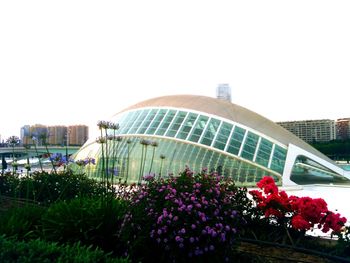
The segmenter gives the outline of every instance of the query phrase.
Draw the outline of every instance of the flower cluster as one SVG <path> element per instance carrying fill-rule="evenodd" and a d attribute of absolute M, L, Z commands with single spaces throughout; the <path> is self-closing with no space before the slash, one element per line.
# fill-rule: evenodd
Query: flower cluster
<path fill-rule="evenodd" d="M 339 214 L 328 210 L 326 202 L 321 198 L 317 198 L 289 196 L 283 191 L 279 191 L 272 177 L 266 177 L 256 184 L 262 190 L 253 190 L 249 191 L 257 205 L 257 208 L 261 210 L 266 218 L 270 218 L 280 223 L 285 223 L 290 227 L 297 230 L 304 231 L 312 230 L 315 226 L 320 229 L 325 233 L 329 232 L 331 229 L 334 234 L 341 232 L 342 229 L 347 220 Z"/>
<path fill-rule="evenodd" d="M 67 165 L 70 162 L 74 162 L 70 159 L 67 159 L 67 156 L 63 155 L 60 153 L 53 153 L 55 154 L 51 154 L 49 158 L 52 162 L 54 166 L 59 167 L 63 165 Z"/>
<path fill-rule="evenodd" d="M 237 211 L 237 206 L 235 197 L 237 190 L 232 181 L 224 178 L 215 173 L 208 174 L 206 171 L 195 175 L 192 171 L 187 168 L 179 177 L 172 177 L 166 180 L 154 180 L 154 176 L 147 176 L 147 184 L 140 187 L 133 200 L 138 212 L 142 208 L 148 219 L 151 221 L 150 230 L 148 234 L 150 238 L 162 252 L 175 261 L 181 258 L 193 261 L 199 261 L 212 256 L 225 258 L 228 257 L 237 236 L 236 234 L 240 221 L 240 215 Z M 135 215 L 129 214 L 128 217 L 129 223 L 134 224 Z"/>
<path fill-rule="evenodd" d="M 91 157 L 86 157 L 85 159 L 81 159 L 76 161 L 75 163 L 79 166 L 86 166 L 90 164 L 93 165 L 97 164 L 96 163 L 95 159 Z"/>

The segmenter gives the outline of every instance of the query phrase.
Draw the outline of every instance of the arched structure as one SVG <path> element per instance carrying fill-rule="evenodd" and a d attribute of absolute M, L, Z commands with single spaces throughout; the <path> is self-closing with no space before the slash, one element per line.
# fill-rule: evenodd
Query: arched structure
<path fill-rule="evenodd" d="M 294 135 L 275 123 L 247 109 L 223 100 L 203 96 L 181 95 L 154 98 L 138 103 L 114 115 L 111 121 L 120 125 L 119 130 L 109 130 L 108 134 L 118 136 L 116 140 L 107 140 L 108 149 L 102 154 L 102 145 L 90 140 L 75 154 L 75 159 L 82 159 L 89 157 L 97 159 L 96 175 L 101 167 L 101 156 L 108 156 L 108 167 L 118 171 L 118 176 L 132 182 L 137 182 L 146 174 L 153 173 L 157 176 L 167 176 L 182 171 L 186 165 L 196 171 L 206 168 L 234 178 L 237 184 L 254 185 L 265 175 L 273 176 L 278 185 L 290 185 L 301 184 L 309 181 L 348 182 L 350 177 L 348 173 L 336 165 L 333 161 Z"/>

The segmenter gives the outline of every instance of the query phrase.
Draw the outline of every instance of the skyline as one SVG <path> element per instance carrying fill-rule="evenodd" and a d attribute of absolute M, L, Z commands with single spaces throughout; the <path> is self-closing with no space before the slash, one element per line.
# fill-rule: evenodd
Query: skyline
<path fill-rule="evenodd" d="M 21 126 L 38 124 L 49 125 L 89 125 L 91 136 L 98 121 L 107 119 L 124 108 L 152 97 L 181 94 L 201 95 L 215 97 L 216 85 L 227 82 L 232 88 L 232 102 L 251 110 L 275 122 L 312 119 L 334 119 L 350 117 L 350 51 L 349 18 L 350 6 L 349 1 L 251 1 L 247 2 L 225 1 L 178 1 L 174 4 L 161 1 L 135 1 L 126 3 L 83 1 L 61 1 L 56 3 L 44 1 L 1 1 L 0 6 L 0 99 L 1 124 L 0 133 L 2 140 L 12 135 L 18 136 Z"/>

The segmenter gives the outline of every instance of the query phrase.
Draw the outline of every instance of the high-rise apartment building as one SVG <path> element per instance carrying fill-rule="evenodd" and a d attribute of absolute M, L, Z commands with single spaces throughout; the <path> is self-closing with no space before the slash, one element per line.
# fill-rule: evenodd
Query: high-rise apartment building
<path fill-rule="evenodd" d="M 343 119 L 338 119 L 336 122 L 336 138 L 340 140 L 346 140 L 350 139 L 350 118 L 341 118 Z"/>
<path fill-rule="evenodd" d="M 31 126 L 30 125 L 26 125 L 21 128 L 21 138 L 22 144 L 27 144 L 32 145 L 33 143 L 33 138 L 34 136 L 36 140 L 38 145 L 43 145 L 44 143 L 43 138 L 45 137 L 47 143 L 48 133 L 48 127 L 44 125 L 40 124 L 36 124 Z"/>
<path fill-rule="evenodd" d="M 53 145 L 64 145 L 66 144 L 67 132 L 67 127 L 65 126 L 50 126 L 48 127 L 49 135 L 48 140 L 48 144 Z"/>
<path fill-rule="evenodd" d="M 68 127 L 59 125 L 53 126 L 47 126 L 39 124 L 30 126 L 26 125 L 21 128 L 20 137 L 22 144 L 26 144 L 33 145 L 33 137 L 35 137 L 38 145 L 44 145 L 43 137 L 45 141 L 48 145 L 71 145 L 78 146 L 82 145 L 87 141 L 88 137 L 88 126 L 84 125 L 73 125 Z"/>
<path fill-rule="evenodd" d="M 26 125 L 22 127 L 21 126 L 20 135 L 20 139 L 22 143 L 23 144 L 25 145 L 32 144 L 32 139 L 30 137 L 30 125 Z"/>
<path fill-rule="evenodd" d="M 88 132 L 88 126 L 84 125 L 73 125 L 68 127 L 69 142 L 68 140 L 69 145 L 83 145 L 87 140 L 89 135 Z"/>
<path fill-rule="evenodd" d="M 304 120 L 298 121 L 278 122 L 276 123 L 294 134 L 303 140 L 309 143 L 318 142 L 327 142 L 336 139 L 336 128 L 334 120 L 326 119 L 319 120 Z"/>

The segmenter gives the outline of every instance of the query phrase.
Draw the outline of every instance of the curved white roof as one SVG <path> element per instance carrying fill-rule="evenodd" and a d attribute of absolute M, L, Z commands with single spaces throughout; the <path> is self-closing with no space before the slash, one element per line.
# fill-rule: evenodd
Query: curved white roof
<path fill-rule="evenodd" d="M 329 162 L 335 163 L 332 160 L 299 138 L 279 125 L 268 119 L 252 111 L 233 103 L 223 100 L 204 96 L 190 95 L 173 95 L 171 96 L 166 96 L 149 99 L 131 106 L 118 113 L 118 114 L 127 111 L 145 107 L 172 107 L 177 108 L 190 109 L 214 115 L 242 124 L 266 135 L 285 145 L 293 144 Z"/>

